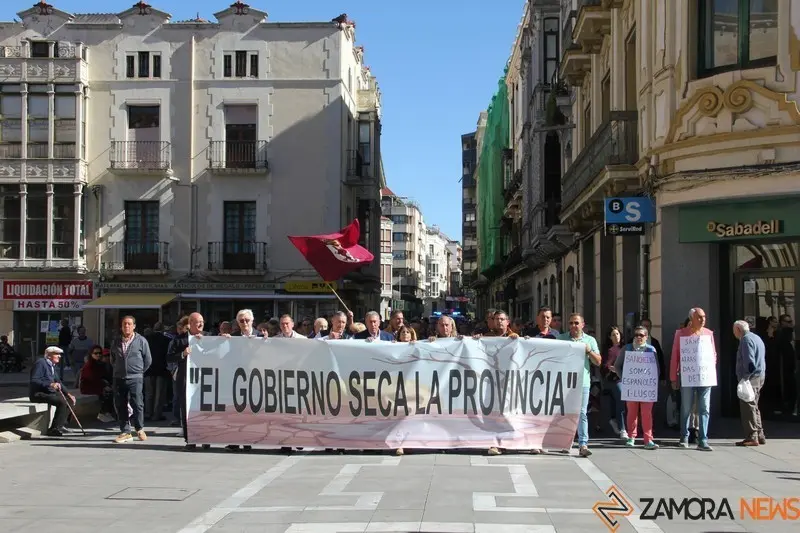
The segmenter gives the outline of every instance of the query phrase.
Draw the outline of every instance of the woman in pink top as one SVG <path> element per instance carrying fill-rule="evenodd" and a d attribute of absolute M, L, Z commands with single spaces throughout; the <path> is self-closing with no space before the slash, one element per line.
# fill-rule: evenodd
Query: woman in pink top
<path fill-rule="evenodd" d="M 622 347 L 622 335 L 619 326 L 611 326 L 608 331 L 601 350 L 602 360 L 600 368 L 604 389 L 609 392 L 610 400 L 610 417 L 609 424 L 620 439 L 627 440 L 628 436 L 626 429 L 626 405 L 621 400 L 620 378 L 614 369 L 614 365 Z"/>
<path fill-rule="evenodd" d="M 698 417 L 699 421 L 698 450 L 707 451 L 713 451 L 708 442 L 708 432 L 710 405 L 710 386 L 682 386 L 680 379 L 681 338 L 696 336 L 709 336 L 711 345 L 714 352 L 714 362 L 716 367 L 717 357 L 713 331 L 704 327 L 706 322 L 706 314 L 702 308 L 692 308 L 689 313 L 690 322 L 688 326 L 676 331 L 673 342 L 670 363 L 670 378 L 673 390 L 681 390 L 681 418 L 680 425 L 681 435 L 679 446 L 688 447 L 690 415 L 693 403 L 697 402 Z"/>

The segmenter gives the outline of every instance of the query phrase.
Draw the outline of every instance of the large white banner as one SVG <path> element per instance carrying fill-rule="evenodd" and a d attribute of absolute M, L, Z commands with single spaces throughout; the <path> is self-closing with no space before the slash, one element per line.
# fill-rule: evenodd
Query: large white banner
<path fill-rule="evenodd" d="M 562 449 L 571 447 L 581 407 L 585 354 L 584 344 L 543 339 L 444 339 L 412 343 L 367 342 L 362 340 L 268 339 L 233 337 L 206 337 L 191 340 L 187 383 L 189 443 L 226 444 L 364 449 L 489 447 Z"/>

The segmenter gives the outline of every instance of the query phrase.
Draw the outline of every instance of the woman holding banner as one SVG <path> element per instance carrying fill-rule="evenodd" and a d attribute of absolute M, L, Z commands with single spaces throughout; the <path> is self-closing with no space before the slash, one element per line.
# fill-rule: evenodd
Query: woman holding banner
<path fill-rule="evenodd" d="M 613 370 L 621 379 L 621 399 L 625 401 L 627 412 L 627 423 L 628 437 L 626 441 L 626 446 L 633 447 L 637 435 L 640 412 L 644 438 L 644 448 L 648 450 L 657 450 L 658 446 L 653 439 L 653 422 L 652 409 L 654 404 L 657 400 L 659 377 L 657 353 L 654 347 L 647 343 L 648 337 L 648 330 L 642 326 L 638 326 L 634 331 L 633 342 L 624 346 L 614 362 Z M 628 358 L 629 371 L 627 375 L 623 372 Z"/>

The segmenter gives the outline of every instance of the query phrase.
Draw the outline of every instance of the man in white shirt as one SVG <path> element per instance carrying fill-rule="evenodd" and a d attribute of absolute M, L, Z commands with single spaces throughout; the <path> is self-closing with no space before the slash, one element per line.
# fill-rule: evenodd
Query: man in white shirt
<path fill-rule="evenodd" d="M 276 337 L 281 338 L 304 338 L 304 336 L 297 333 L 294 329 L 294 322 L 291 316 L 287 314 L 281 316 L 279 322 L 279 326 L 280 330 Z"/>

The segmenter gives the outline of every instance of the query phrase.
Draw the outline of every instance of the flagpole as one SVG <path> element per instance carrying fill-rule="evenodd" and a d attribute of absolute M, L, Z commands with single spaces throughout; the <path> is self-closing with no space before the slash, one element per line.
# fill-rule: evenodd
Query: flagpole
<path fill-rule="evenodd" d="M 331 284 L 332 283 L 326 282 L 326 284 L 342 305 L 347 313 L 351 312 L 346 303 L 345 303 L 337 292 Z"/>

